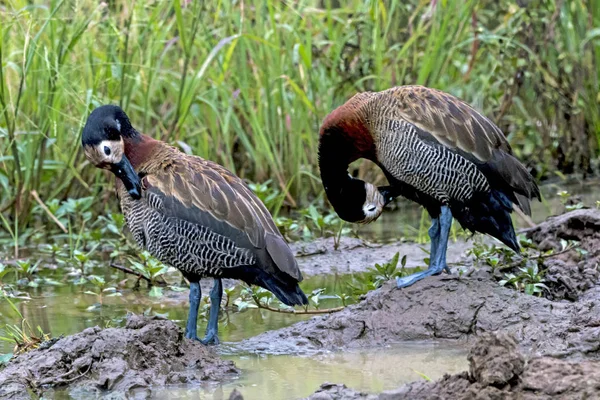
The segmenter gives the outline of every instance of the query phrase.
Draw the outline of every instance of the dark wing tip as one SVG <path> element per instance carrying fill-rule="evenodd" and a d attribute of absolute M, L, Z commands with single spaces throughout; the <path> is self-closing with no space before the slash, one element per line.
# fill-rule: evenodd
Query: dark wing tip
<path fill-rule="evenodd" d="M 267 233 L 266 238 L 266 248 L 268 253 L 279 270 L 287 274 L 297 282 L 302 282 L 303 277 L 293 254 L 287 243 L 284 241 L 282 237 L 271 233 Z"/>

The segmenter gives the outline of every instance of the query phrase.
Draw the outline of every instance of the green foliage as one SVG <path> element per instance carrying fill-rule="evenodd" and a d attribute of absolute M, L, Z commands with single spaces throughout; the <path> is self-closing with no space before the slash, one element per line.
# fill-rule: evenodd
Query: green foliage
<path fill-rule="evenodd" d="M 407 259 L 405 254 L 400 260 L 400 254 L 396 253 L 389 262 L 382 264 L 375 264 L 375 266 L 368 269 L 366 273 L 354 276 L 351 282 L 347 284 L 348 289 L 352 295 L 357 298 L 372 290 L 374 290 L 380 287 L 386 282 L 393 279 L 406 276 L 419 271 L 418 268 L 409 270 L 405 268 Z M 400 267 L 397 265 L 400 261 Z"/>
<path fill-rule="evenodd" d="M 585 206 L 584 205 L 578 198 L 574 198 L 568 191 L 560 191 L 556 194 L 559 196 L 561 202 L 565 207 L 566 211 L 570 211 L 583 208 Z"/>
<path fill-rule="evenodd" d="M 150 253 L 146 251 L 141 251 L 139 255 L 140 262 L 130 258 L 130 263 L 132 270 L 147 278 L 152 286 L 156 287 L 160 283 L 159 279 L 167 272 L 169 267 L 159 261 L 150 255 Z M 160 296 L 163 292 L 159 289 L 154 289 L 153 287 L 154 292 L 150 292 L 152 296 Z"/>
<path fill-rule="evenodd" d="M 537 263 L 531 263 L 531 266 L 519 268 L 516 273 L 506 273 L 505 278 L 499 281 L 500 286 L 511 285 L 513 286 L 518 290 L 530 295 L 536 295 L 541 296 L 544 290 L 548 290 L 548 287 L 544 284 L 543 271 L 540 271 Z"/>
<path fill-rule="evenodd" d="M 104 296 L 113 297 L 122 295 L 117 289 L 114 285 L 108 285 L 103 277 L 95 275 L 89 275 L 87 278 L 88 282 L 94 286 L 94 290 L 87 290 L 83 292 L 86 294 L 92 295 L 97 297 L 100 305 L 102 305 L 103 299 Z M 97 309 L 93 305 L 89 310 Z"/>
<path fill-rule="evenodd" d="M 297 213 L 294 213 L 292 217 L 277 217 L 275 221 L 282 234 L 290 241 L 304 240 L 308 241 L 320 237 L 335 237 L 335 249 L 339 244 L 339 240 L 342 235 L 347 235 L 351 232 L 350 228 L 344 226 L 344 221 L 341 220 L 336 213 L 313 204 L 308 207 L 301 210 Z"/>
<path fill-rule="evenodd" d="M 11 300 L 5 295 L 3 295 L 3 299 L 9 304 L 16 317 L 20 320 L 20 324 L 6 324 L 4 327 L 0 328 L 0 341 L 11 343 L 15 345 L 13 353 L 18 355 L 32 349 L 38 348 L 40 344 L 50 339 L 49 335 L 43 332 L 42 328 L 39 326 L 34 330 Z M 13 354 L 0 354 L 0 365 L 11 360 Z"/>
<path fill-rule="evenodd" d="M 541 296 L 550 290 L 545 283 L 544 275 L 545 271 L 543 261 L 544 259 L 555 256 L 561 253 L 573 250 L 583 257 L 589 252 L 579 246 L 579 242 L 573 241 L 561 240 L 561 248 L 558 253 L 551 249 L 544 252 L 539 251 L 530 239 L 520 237 L 519 241 L 522 251 L 518 255 L 503 246 L 489 245 L 477 243 L 466 253 L 473 256 L 476 267 L 484 265 L 491 267 L 492 272 L 502 286 L 508 286 L 531 295 Z"/>
<path fill-rule="evenodd" d="M 304 208 L 321 193 L 317 165 L 318 128 L 326 114 L 360 90 L 379 90 L 402 84 L 424 84 L 454 93 L 492 117 L 506 132 L 517 156 L 529 161 L 540 174 L 588 170 L 600 142 L 600 110 L 598 103 L 600 75 L 600 5 L 597 0 L 576 1 L 533 0 L 523 7 L 511 0 L 484 2 L 457 0 L 437 1 L 377 1 L 349 0 L 335 8 L 327 1 L 268 2 L 263 0 L 194 2 L 125 2 L 10 0 L 2 10 L 0 41 L 0 219 L 7 241 L 17 250 L 38 233 L 23 228 L 54 224 L 31 194 L 34 190 L 54 215 L 60 214 L 55 199 L 94 197 L 92 204 L 79 215 L 59 219 L 70 232 L 82 232 L 82 228 L 107 208 L 115 210 L 112 196 L 101 199 L 96 195 L 112 193 L 113 179 L 87 164 L 80 150 L 80 130 L 91 108 L 106 103 L 118 103 L 126 109 L 138 129 L 186 150 L 218 162 L 244 178 L 258 183 L 271 179 L 276 192 L 262 197 L 275 214 L 282 203 Z M 375 176 L 368 169 L 360 168 L 359 175 Z"/>

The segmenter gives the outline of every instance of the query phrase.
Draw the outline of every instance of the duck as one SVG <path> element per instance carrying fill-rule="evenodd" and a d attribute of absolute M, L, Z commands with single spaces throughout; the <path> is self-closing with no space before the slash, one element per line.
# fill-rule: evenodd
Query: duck
<path fill-rule="evenodd" d="M 395 87 L 378 92 L 360 92 L 325 117 L 319 131 L 318 157 L 320 176 L 328 200 L 341 219 L 352 223 L 367 224 L 377 219 L 389 202 L 400 196 L 423 206 L 431 218 L 432 223 L 428 231 L 431 243 L 428 269 L 395 280 L 398 288 L 408 287 L 427 277 L 449 271 L 446 260 L 449 232 L 455 218 L 464 229 L 489 235 L 499 240 L 517 253 L 521 250 L 510 218 L 514 207 L 531 216 L 530 201 L 535 198 L 541 200 L 540 191 L 531 173 L 513 154 L 511 147 L 501 129 L 485 116 L 461 99 L 437 89 L 414 85 Z M 380 168 L 388 181 L 388 185 L 378 187 L 348 174 L 349 164 L 360 158 L 370 160 Z"/>
<path fill-rule="evenodd" d="M 163 263 L 179 270 L 190 283 L 188 316 L 185 331 L 185 337 L 207 344 L 218 344 L 218 317 L 223 291 L 222 278 L 236 279 L 267 289 L 287 306 L 304 305 L 309 301 L 299 286 L 303 278 L 293 253 L 276 226 L 270 213 L 244 181 L 221 165 L 197 156 L 185 154 L 174 147 L 137 131 L 132 125 L 128 116 L 119 106 L 104 105 L 94 109 L 88 117 L 82 132 L 81 143 L 86 159 L 96 167 L 110 171 L 116 178 L 116 191 L 127 226 L 137 244 Z M 200 284 L 201 278 L 213 278 L 214 283 L 210 293 L 210 307 L 206 333 L 203 339 L 197 338 L 197 317 L 202 294 Z"/>

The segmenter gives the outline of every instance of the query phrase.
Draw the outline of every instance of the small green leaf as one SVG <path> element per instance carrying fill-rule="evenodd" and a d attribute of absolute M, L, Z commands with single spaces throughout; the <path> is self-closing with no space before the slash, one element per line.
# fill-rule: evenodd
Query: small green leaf
<path fill-rule="evenodd" d="M 157 286 L 153 286 L 150 291 L 149 294 L 150 297 L 162 297 L 163 295 L 163 291 L 161 287 Z"/>
<path fill-rule="evenodd" d="M 13 353 L 8 353 L 4 354 L 0 354 L 0 365 L 2 365 L 6 364 L 12 359 L 13 355 Z"/>

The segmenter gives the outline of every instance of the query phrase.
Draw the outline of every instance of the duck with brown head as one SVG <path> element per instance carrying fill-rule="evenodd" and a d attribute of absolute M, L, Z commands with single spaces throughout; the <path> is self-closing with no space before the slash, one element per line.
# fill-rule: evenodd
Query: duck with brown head
<path fill-rule="evenodd" d="M 530 173 L 513 155 L 509 144 L 500 129 L 488 119 L 464 102 L 444 92 L 420 86 L 402 86 L 376 93 L 371 92 L 359 93 L 326 117 L 320 130 L 319 149 L 319 164 L 322 181 L 329 201 L 342 219 L 352 222 L 367 223 L 375 220 L 381 215 L 384 206 L 396 196 L 402 196 L 423 205 L 433 219 L 429 233 L 431 240 L 430 264 L 427 270 L 397 280 L 398 287 L 407 287 L 426 277 L 449 270 L 446 264 L 446 251 L 449 232 L 454 217 L 463 227 L 472 231 L 486 233 L 498 239 L 515 251 L 520 251 L 510 216 L 513 204 L 519 207 L 527 214 L 531 213 L 529 199 L 540 198 L 539 189 Z M 375 188 L 372 184 L 350 177 L 347 172 L 349 164 L 359 158 L 369 159 L 380 167 L 389 181 L 389 186 Z"/>
<path fill-rule="evenodd" d="M 298 285 L 302 276 L 292 252 L 276 227 L 269 212 L 243 181 L 220 165 L 199 157 L 187 155 L 162 142 L 140 133 L 133 128 L 126 114 L 119 107 L 107 105 L 97 108 L 91 113 L 83 130 L 82 143 L 86 157 L 97 167 L 110 170 L 117 178 L 117 192 L 127 224 L 136 242 L 159 260 L 180 270 L 190 283 L 190 305 L 185 337 L 197 339 L 197 317 L 201 295 L 199 282 L 202 277 L 213 277 L 215 282 L 210 294 L 211 302 L 209 322 L 203 343 L 218 343 L 218 316 L 222 295 L 222 278 L 238 279 L 269 289 L 283 303 L 289 306 L 307 304 L 308 300 Z"/>

